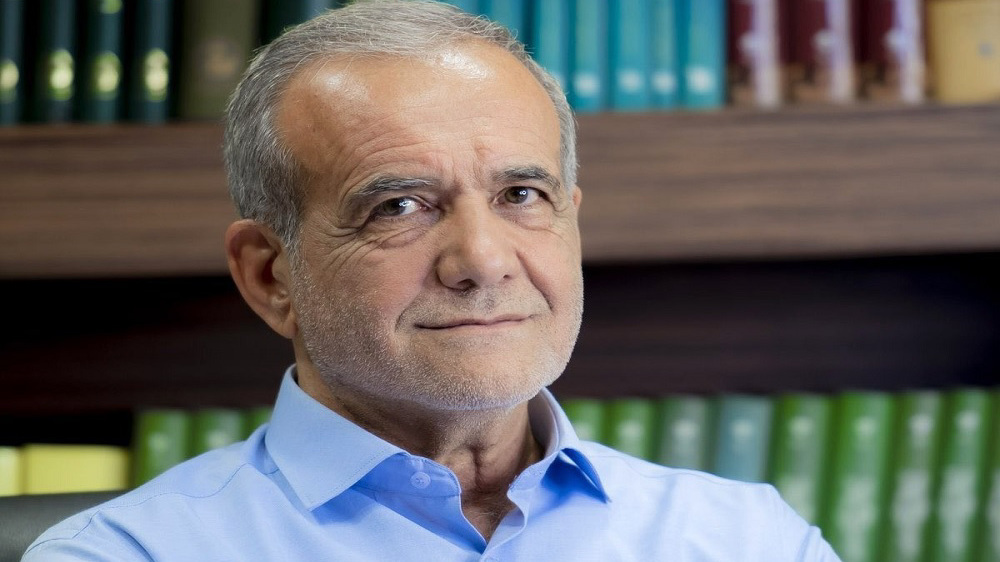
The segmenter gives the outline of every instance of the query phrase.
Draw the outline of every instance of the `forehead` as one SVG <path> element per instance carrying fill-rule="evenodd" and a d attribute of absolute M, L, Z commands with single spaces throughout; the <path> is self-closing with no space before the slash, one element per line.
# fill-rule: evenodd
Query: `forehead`
<path fill-rule="evenodd" d="M 559 125 L 553 104 L 534 76 L 512 55 L 494 46 L 469 42 L 418 57 L 372 56 L 327 59 L 308 65 L 296 74 L 279 104 L 277 122 L 283 140 L 310 176 L 322 175 L 341 183 L 349 183 L 352 174 L 383 164 L 446 164 L 454 154 L 464 151 L 483 155 L 483 145 L 488 145 L 496 157 L 520 152 L 549 161 L 558 174 Z"/>

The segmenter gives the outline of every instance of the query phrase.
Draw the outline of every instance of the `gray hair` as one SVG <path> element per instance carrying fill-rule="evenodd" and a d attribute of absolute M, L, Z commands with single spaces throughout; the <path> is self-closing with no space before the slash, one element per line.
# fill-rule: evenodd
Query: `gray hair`
<path fill-rule="evenodd" d="M 287 146 L 283 143 L 275 124 L 278 105 L 291 80 L 298 70 L 313 62 L 336 56 L 382 56 L 421 57 L 432 51 L 464 42 L 479 41 L 501 47 L 518 59 L 537 79 L 554 105 L 560 124 L 560 152 L 563 180 L 568 190 L 575 185 L 577 168 L 575 120 L 559 83 L 528 55 L 523 45 L 505 28 L 486 19 L 465 13 L 452 6 L 435 2 L 424 2 L 379 0 L 357 2 L 346 7 L 330 11 L 292 29 L 259 51 L 230 99 L 226 112 L 223 151 L 231 196 L 241 217 L 255 220 L 271 228 L 291 253 L 296 253 L 305 196 L 301 188 L 303 174 Z"/>

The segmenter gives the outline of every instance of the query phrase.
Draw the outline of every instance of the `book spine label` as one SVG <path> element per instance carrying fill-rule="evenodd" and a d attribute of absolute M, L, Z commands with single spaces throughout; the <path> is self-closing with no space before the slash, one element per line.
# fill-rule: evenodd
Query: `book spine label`
<path fill-rule="evenodd" d="M 811 0 L 800 2 L 790 2 L 789 7 L 792 19 L 790 24 L 794 37 L 792 43 L 793 70 L 790 74 L 792 101 L 803 102 L 847 103 L 854 99 L 854 35 L 857 31 L 852 19 L 850 0 Z"/>
<path fill-rule="evenodd" d="M 660 412 L 658 436 L 659 442 L 657 462 L 666 466 L 699 470 L 709 470 L 710 438 L 712 434 L 712 408 L 709 400 L 699 396 L 671 396 L 662 399 L 659 406 Z"/>
<path fill-rule="evenodd" d="M 570 39 L 569 35 L 570 15 L 569 4 L 564 0 L 537 0 L 534 4 L 534 24 L 532 28 L 532 43 L 535 60 L 550 73 L 565 92 L 567 88 L 567 80 L 569 68 L 569 53 Z"/>
<path fill-rule="evenodd" d="M 84 15 L 87 24 L 83 49 L 80 55 L 80 94 L 77 98 L 80 119 L 89 122 L 109 123 L 117 120 L 119 116 L 122 76 L 122 43 L 123 7 L 122 0 L 88 0 L 84 5 L 86 11 Z"/>
<path fill-rule="evenodd" d="M 161 123 L 167 120 L 169 112 L 169 95 L 172 75 L 175 70 L 171 68 L 172 52 L 171 30 L 173 22 L 173 0 L 137 0 L 133 17 L 127 114 L 130 120 L 147 123 Z"/>
<path fill-rule="evenodd" d="M 720 398 L 718 406 L 718 419 L 716 431 L 713 472 L 721 477 L 750 482 L 764 482 L 767 474 L 767 463 L 773 404 L 771 398 L 756 396 L 728 395 Z"/>
<path fill-rule="evenodd" d="M 650 108 L 650 90 L 649 86 L 650 66 L 650 21 L 649 14 L 650 6 L 648 0 L 612 0 L 610 33 L 611 49 L 610 67 L 612 72 L 611 108 L 621 111 L 640 111 Z"/>
<path fill-rule="evenodd" d="M 682 0 L 684 17 L 678 21 L 687 30 L 677 32 L 685 38 L 683 68 L 684 83 L 683 90 L 683 106 L 693 109 L 717 108 L 724 105 L 726 96 L 726 0 Z"/>
<path fill-rule="evenodd" d="M 570 103 L 577 112 L 595 112 L 605 109 L 608 89 L 607 66 L 607 0 L 576 0 L 574 4 L 573 46 L 572 70 L 570 88 Z"/>
<path fill-rule="evenodd" d="M 677 4 L 682 0 L 651 0 L 651 74 L 650 81 L 652 107 L 661 109 L 673 109 L 679 104 L 681 83 L 680 76 L 680 40 L 677 30 L 679 25 Z"/>
<path fill-rule="evenodd" d="M 24 93 L 23 49 L 24 9 L 23 0 L 0 0 L 0 126 L 12 125 L 21 121 Z"/>
<path fill-rule="evenodd" d="M 820 501 L 829 445 L 830 413 L 831 408 L 828 397 L 794 394 L 778 397 L 776 407 L 770 474 L 770 480 L 789 504 L 806 520 L 814 524 L 818 521 Z"/>

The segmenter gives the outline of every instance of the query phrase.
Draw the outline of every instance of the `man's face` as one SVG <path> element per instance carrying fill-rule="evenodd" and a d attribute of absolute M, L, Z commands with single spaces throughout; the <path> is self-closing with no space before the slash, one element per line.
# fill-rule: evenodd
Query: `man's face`
<path fill-rule="evenodd" d="M 331 393 L 389 404 L 403 402 L 437 410 L 509 408 L 531 397 L 563 372 L 578 333 L 583 308 L 577 211 L 580 190 L 562 184 L 558 120 L 553 106 L 537 81 L 510 55 L 490 45 L 468 44 L 422 58 L 387 58 L 329 61 L 300 70 L 282 101 L 277 119 L 284 139 L 307 174 L 305 208 L 298 258 L 293 265 L 293 307 L 298 321 L 296 339 L 300 377 L 317 376 Z"/>

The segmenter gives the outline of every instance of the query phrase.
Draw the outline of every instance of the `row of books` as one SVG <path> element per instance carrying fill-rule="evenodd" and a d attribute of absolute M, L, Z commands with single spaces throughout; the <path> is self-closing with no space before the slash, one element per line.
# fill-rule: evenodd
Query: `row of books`
<path fill-rule="evenodd" d="M 929 89 L 937 99 L 948 102 L 1000 101 L 1000 2 L 989 0 L 449 0 L 462 9 L 494 19 L 513 30 L 540 62 L 561 81 L 574 108 L 579 112 L 717 108 L 728 103 L 772 107 L 787 103 L 846 103 L 860 97 L 920 103 Z M 0 125 L 24 122 L 95 122 L 217 119 L 255 47 L 275 38 L 283 29 L 342 3 L 331 0 L 0 0 Z"/>
<path fill-rule="evenodd" d="M 947 391 L 881 392 L 846 392 L 835 395 L 791 394 L 776 396 L 743 395 L 701 396 L 672 396 L 661 399 L 564 399 L 564 408 L 581 437 L 602 442 L 620 450 L 669 466 L 703 470 L 737 480 L 773 483 L 785 499 L 807 520 L 818 525 L 845 562 L 1000 562 L 1000 391 L 968 388 Z"/>
<path fill-rule="evenodd" d="M 271 407 L 243 408 L 207 408 L 195 410 L 171 409 L 151 409 L 138 412 L 135 417 L 131 447 L 102 445 L 26 444 L 16 447 L 0 447 L 0 496 L 9 495 L 124 490 L 142 484 L 176 464 L 207 451 L 225 446 L 245 439 L 258 427 L 270 419 Z"/>

